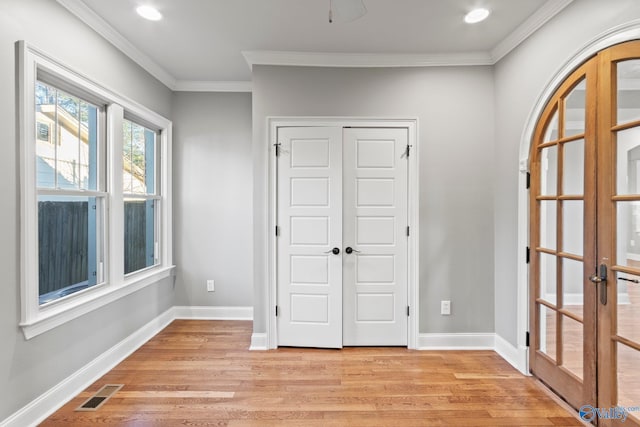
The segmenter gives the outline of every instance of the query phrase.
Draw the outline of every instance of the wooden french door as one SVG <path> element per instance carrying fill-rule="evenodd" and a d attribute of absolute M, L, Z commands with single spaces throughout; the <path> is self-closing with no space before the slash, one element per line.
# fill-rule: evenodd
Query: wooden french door
<path fill-rule="evenodd" d="M 600 283 L 600 294 L 597 308 L 598 330 L 598 396 L 599 406 L 607 408 L 615 406 L 630 409 L 626 418 L 617 418 L 601 423 L 605 425 L 640 426 L 640 175 L 640 41 L 635 41 L 612 47 L 600 54 L 599 75 L 600 85 L 598 95 L 599 110 L 598 131 L 598 250 L 599 260 L 609 267 L 608 281 Z"/>
<path fill-rule="evenodd" d="M 534 137 L 531 154 L 530 227 L 531 254 L 530 275 L 530 370 L 578 410 L 584 420 L 606 426 L 640 426 L 640 283 L 640 122 L 640 42 L 629 42 L 602 51 L 573 72 L 558 89 L 541 115 Z"/>
<path fill-rule="evenodd" d="M 557 91 L 544 110 L 535 133 L 530 166 L 531 173 L 530 202 L 532 225 L 530 232 L 531 255 L 530 264 L 531 313 L 530 370 L 562 396 L 574 407 L 579 408 L 586 402 L 595 402 L 596 370 L 596 346 L 595 289 L 586 278 L 591 274 L 596 263 L 595 240 L 596 229 L 595 164 L 595 95 L 597 79 L 597 59 L 592 59 L 574 72 Z"/>

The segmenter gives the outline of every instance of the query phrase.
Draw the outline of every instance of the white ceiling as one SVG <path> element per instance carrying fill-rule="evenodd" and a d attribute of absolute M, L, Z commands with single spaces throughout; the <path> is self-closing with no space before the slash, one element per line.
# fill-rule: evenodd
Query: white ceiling
<path fill-rule="evenodd" d="M 57 0 L 174 90 L 198 89 L 207 86 L 250 87 L 242 83 L 251 81 L 250 63 L 277 63 L 294 65 L 393 66 L 493 64 L 573 0 L 364 0 L 368 12 L 362 19 L 349 23 L 328 23 L 328 0 Z M 471 25 L 463 23 L 463 16 L 476 5 L 492 10 L 490 17 L 482 23 Z M 152 4 L 162 12 L 163 19 L 157 22 L 145 21 L 134 12 L 139 4 Z"/>

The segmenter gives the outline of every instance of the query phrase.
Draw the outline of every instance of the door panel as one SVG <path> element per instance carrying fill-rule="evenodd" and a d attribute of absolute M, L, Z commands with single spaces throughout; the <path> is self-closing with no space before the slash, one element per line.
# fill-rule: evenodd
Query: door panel
<path fill-rule="evenodd" d="M 610 268 L 609 280 L 600 284 L 600 291 L 606 292 L 606 300 L 601 300 L 598 306 L 599 329 L 598 334 L 598 393 L 600 405 L 604 407 L 638 407 L 640 400 L 640 335 L 634 332 L 638 326 L 638 279 L 640 275 L 640 250 L 636 245 L 640 230 L 640 176 L 638 172 L 638 161 L 640 157 L 640 113 L 640 59 L 640 42 L 630 42 L 610 48 L 600 54 L 600 72 L 603 82 L 598 93 L 602 113 L 599 117 L 599 133 L 598 158 L 601 162 L 598 168 L 599 188 L 598 254 Z M 621 420 L 605 420 L 601 423 L 606 426 L 640 425 L 640 411 L 629 412 L 624 424 Z"/>
<path fill-rule="evenodd" d="M 354 252 L 344 255 L 343 285 L 344 289 L 344 345 L 407 345 L 407 259 L 408 239 L 406 231 L 407 223 L 407 163 L 406 152 L 408 141 L 407 129 L 369 129 L 349 128 L 344 130 L 344 246 L 353 248 Z"/>
<path fill-rule="evenodd" d="M 330 252 L 334 248 L 342 248 L 342 141 L 341 128 L 333 127 L 317 128 L 279 128 L 278 133 L 280 158 L 278 164 L 278 221 L 280 233 L 278 240 L 278 345 L 283 346 L 298 346 L 338 348 L 342 347 L 342 255 Z"/>
<path fill-rule="evenodd" d="M 531 321 L 533 332 L 530 345 L 530 367 L 532 372 L 577 408 L 595 400 L 595 289 L 586 278 L 595 264 L 595 223 L 591 222 L 595 216 L 595 117 L 595 101 L 597 62 L 591 61 L 579 68 L 558 90 L 544 111 L 535 134 L 532 149 L 530 202 L 532 223 L 530 238 L 532 247 L 531 266 Z"/>

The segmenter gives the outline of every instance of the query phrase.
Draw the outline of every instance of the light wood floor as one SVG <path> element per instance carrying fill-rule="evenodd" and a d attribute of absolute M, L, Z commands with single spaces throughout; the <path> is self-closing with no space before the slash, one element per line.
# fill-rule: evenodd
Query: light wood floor
<path fill-rule="evenodd" d="M 106 375 L 46 420 L 42 426 L 305 426 L 581 426 L 581 422 L 543 391 L 533 378 L 521 375 L 493 351 L 412 351 L 402 348 L 347 348 L 340 350 L 296 349 L 286 348 L 265 352 L 248 350 L 251 332 L 251 322 L 180 320 L 173 323 Z M 73 412 L 77 407 L 102 386 L 109 383 L 125 385 L 96 412 Z"/>

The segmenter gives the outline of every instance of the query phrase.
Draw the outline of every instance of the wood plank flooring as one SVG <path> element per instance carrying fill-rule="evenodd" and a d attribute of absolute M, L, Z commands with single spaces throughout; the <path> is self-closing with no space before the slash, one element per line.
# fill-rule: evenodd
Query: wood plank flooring
<path fill-rule="evenodd" d="M 413 351 L 402 348 L 349 348 L 333 350 L 283 348 L 265 352 L 248 350 L 252 326 L 251 322 L 177 320 L 103 377 L 43 422 L 42 426 L 294 426 L 390 426 L 577 426 L 584 425 L 573 414 L 560 405 L 531 378 L 520 374 L 493 351 Z M 123 388 L 95 412 L 77 412 L 73 411 L 104 384 L 124 384 Z"/>

